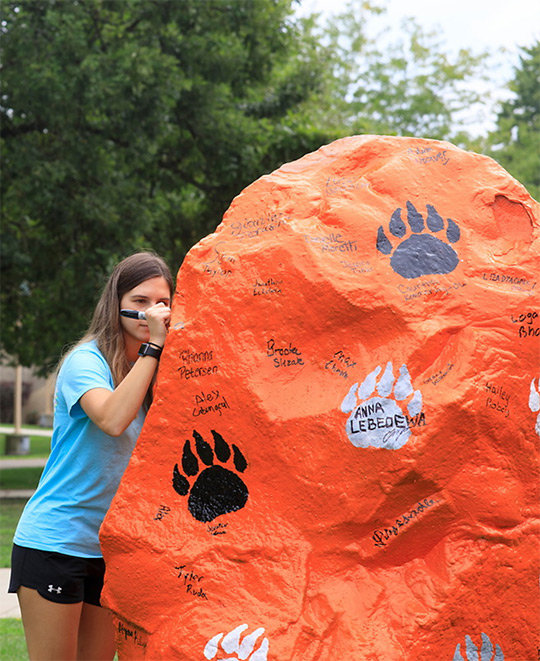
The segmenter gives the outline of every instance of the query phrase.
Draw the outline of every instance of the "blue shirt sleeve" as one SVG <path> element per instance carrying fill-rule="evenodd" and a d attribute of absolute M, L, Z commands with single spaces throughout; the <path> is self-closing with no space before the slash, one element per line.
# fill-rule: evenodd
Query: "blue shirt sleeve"
<path fill-rule="evenodd" d="M 88 348 L 81 348 L 72 352 L 66 359 L 61 369 L 59 377 L 59 388 L 66 405 L 67 410 L 70 416 L 76 418 L 86 415 L 80 404 L 80 398 L 88 391 L 95 388 L 104 388 L 111 391 L 115 389 L 109 368 L 103 356 L 99 353 Z"/>

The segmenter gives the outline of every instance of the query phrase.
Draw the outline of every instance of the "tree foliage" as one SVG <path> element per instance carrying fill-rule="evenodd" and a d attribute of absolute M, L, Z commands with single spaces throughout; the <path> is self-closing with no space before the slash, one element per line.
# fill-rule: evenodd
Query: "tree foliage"
<path fill-rule="evenodd" d="M 0 7 L 3 57 L 0 111 L 3 164 L 2 189 L 2 350 L 22 364 L 48 370 L 58 359 L 66 343 L 75 340 L 86 328 L 96 296 L 115 262 L 138 249 L 152 249 L 165 257 L 175 272 L 189 247 L 215 228 L 234 196 L 257 177 L 338 137 L 353 133 L 384 133 L 451 139 L 452 115 L 461 104 L 470 102 L 470 93 L 459 85 L 476 71 L 480 63 L 465 52 L 452 61 L 435 39 L 411 23 L 404 28 L 402 41 L 390 49 L 367 37 L 366 24 L 382 8 L 367 1 L 355 0 L 349 11 L 324 30 L 315 17 L 298 18 L 292 0 L 5 0 Z"/>
<path fill-rule="evenodd" d="M 509 86 L 513 96 L 503 103 L 498 114 L 496 130 L 489 136 L 489 154 L 495 159 L 525 186 L 533 197 L 540 201 L 540 40 L 530 47 L 524 47 L 513 79 Z"/>
<path fill-rule="evenodd" d="M 456 116 L 460 111 L 481 100 L 480 94 L 467 83 L 473 78 L 477 79 L 483 75 L 486 54 L 474 55 L 466 49 L 450 55 L 437 32 L 423 30 L 413 18 L 403 21 L 399 34 L 385 29 L 367 39 L 370 12 L 357 13 L 354 3 L 344 14 L 338 15 L 329 28 L 332 50 L 338 55 L 335 59 L 336 76 L 340 81 L 344 102 L 342 106 L 342 122 L 351 132 L 426 137 L 437 139 L 452 139 L 456 134 Z M 363 7 L 373 14 L 385 14 L 381 7 L 365 2 Z"/>
<path fill-rule="evenodd" d="M 234 195 L 263 172 L 315 148 L 333 136 L 296 121 L 297 109 L 319 89 L 319 62 L 314 50 L 304 47 L 291 16 L 291 0 L 220 0 L 169 2 L 158 0 L 21 0 L 2 4 L 3 56 L 2 91 L 3 209 L 2 277 L 3 349 L 24 364 L 49 366 L 57 360 L 63 345 L 84 330 L 103 279 L 118 259 L 138 249 L 153 249 L 165 257 L 175 271 L 187 250 L 204 234 L 214 229 Z M 294 132 L 294 137 L 292 148 L 283 137 Z"/>

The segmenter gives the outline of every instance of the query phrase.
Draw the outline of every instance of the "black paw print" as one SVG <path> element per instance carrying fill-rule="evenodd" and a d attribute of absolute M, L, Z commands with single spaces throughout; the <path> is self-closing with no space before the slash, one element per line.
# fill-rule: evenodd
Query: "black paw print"
<path fill-rule="evenodd" d="M 196 454 L 192 451 L 190 440 L 186 440 L 184 445 L 181 463 L 184 474 L 190 477 L 198 476 L 192 487 L 186 477 L 180 471 L 177 463 L 174 467 L 173 474 L 173 487 L 182 497 L 189 493 L 188 504 L 188 509 L 195 519 L 202 522 L 209 522 L 221 515 L 238 510 L 244 507 L 248 498 L 248 489 L 238 475 L 230 470 L 218 464 L 214 464 L 214 455 L 220 463 L 227 463 L 231 457 L 231 447 L 218 432 L 211 430 L 214 440 L 214 450 L 202 437 L 197 431 L 193 431 Z M 236 470 L 241 473 L 245 471 L 247 463 L 240 449 L 233 443 L 232 448 L 232 461 Z M 197 455 L 203 464 L 208 466 L 199 473 L 199 462 Z"/>
<path fill-rule="evenodd" d="M 390 263 L 394 271 L 404 277 L 410 279 L 430 274 L 444 274 L 452 272 L 459 262 L 458 255 L 448 243 L 456 243 L 460 237 L 460 230 L 457 224 L 449 217 L 445 222 L 433 206 L 427 203 L 427 228 L 434 233 L 441 232 L 446 227 L 445 235 L 447 243 L 439 237 L 426 232 L 424 219 L 411 202 L 407 200 L 407 213 L 408 227 L 402 219 L 401 214 L 401 207 L 395 210 L 389 223 L 389 231 L 396 238 L 403 239 L 395 250 L 392 244 L 385 234 L 383 227 L 379 227 L 377 238 L 377 249 L 382 253 L 387 255 L 392 254 Z M 409 227 L 410 233 L 408 237 L 404 238 L 408 232 Z"/>

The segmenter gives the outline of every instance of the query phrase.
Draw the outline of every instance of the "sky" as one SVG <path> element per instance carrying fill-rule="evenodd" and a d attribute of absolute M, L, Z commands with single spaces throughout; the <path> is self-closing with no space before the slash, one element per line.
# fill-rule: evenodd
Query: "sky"
<path fill-rule="evenodd" d="M 474 54 L 488 50 L 492 52 L 490 92 L 494 100 L 489 111 L 478 111 L 468 119 L 472 132 L 483 133 L 493 127 L 496 103 L 509 95 L 504 85 L 513 77 L 513 68 L 518 62 L 519 46 L 531 46 L 540 36 L 540 0 L 451 0 L 444 2 L 433 0 L 379 0 L 378 4 L 387 8 L 379 26 L 398 30 L 402 20 L 407 17 L 413 17 L 426 30 L 436 30 L 449 52 L 456 52 L 462 48 L 469 48 Z M 323 18 L 344 9 L 348 0 L 301 0 L 301 12 L 320 12 Z M 486 83 L 480 83 L 481 89 Z"/>

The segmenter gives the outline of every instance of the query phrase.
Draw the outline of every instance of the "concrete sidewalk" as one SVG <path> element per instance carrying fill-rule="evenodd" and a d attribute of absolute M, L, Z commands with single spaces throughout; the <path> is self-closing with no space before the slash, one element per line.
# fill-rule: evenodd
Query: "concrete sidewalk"
<path fill-rule="evenodd" d="M 21 430 L 21 435 L 35 436 L 52 437 L 52 429 L 27 428 L 23 427 Z M 0 425 L 0 433 L 5 434 L 15 434 L 15 429 L 13 425 Z"/>
<path fill-rule="evenodd" d="M 9 584 L 10 572 L 10 568 L 0 568 L 0 618 L 21 618 L 17 595 L 7 593 Z M 44 466 L 46 462 L 46 458 L 31 458 L 19 457 L 17 458 L 4 458 L 0 459 L 0 470 L 4 469 L 28 467 L 40 467 Z M 0 498 L 21 498 L 28 499 L 32 494 L 34 490 L 0 490 Z M 46 436 L 50 436 L 52 432 L 45 430 L 29 430 L 23 429 L 23 433 L 30 433 L 33 435 Z M 0 426 L 0 433 L 13 433 L 13 427 Z"/>
<path fill-rule="evenodd" d="M 21 616 L 17 596 L 14 594 L 10 594 L 7 592 L 9 584 L 10 574 L 10 569 L 6 568 L 0 568 L 0 618 L 21 618 Z"/>
<path fill-rule="evenodd" d="M 32 467 L 41 467 L 45 466 L 47 459 L 46 457 L 30 457 L 28 458 L 22 457 L 18 458 L 0 458 L 0 470 L 13 468 Z"/>
<path fill-rule="evenodd" d="M 18 458 L 0 459 L 0 472 L 5 469 L 21 468 L 26 467 L 44 467 L 47 460 L 46 458 L 26 458 L 22 457 Z M 33 494 L 35 490 L 26 490 L 0 489 L 0 499 L 29 499 Z"/>

